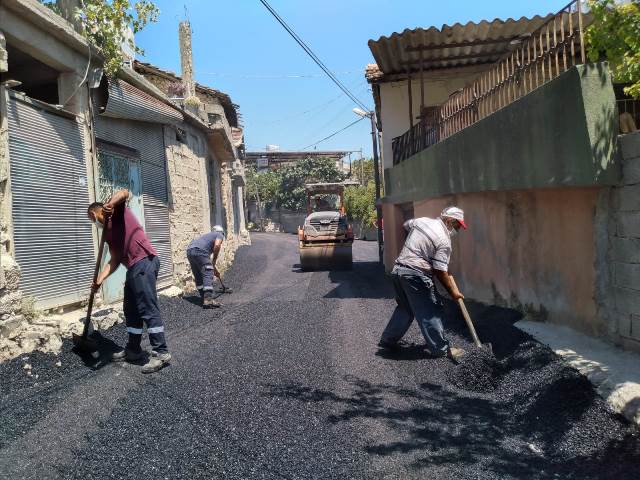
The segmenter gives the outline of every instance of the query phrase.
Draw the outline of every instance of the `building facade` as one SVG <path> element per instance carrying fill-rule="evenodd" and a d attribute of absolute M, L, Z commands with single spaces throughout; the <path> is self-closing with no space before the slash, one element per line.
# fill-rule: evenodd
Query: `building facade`
<path fill-rule="evenodd" d="M 38 347 L 61 333 L 54 318 L 43 318 L 41 312 L 57 313 L 80 306 L 87 298 L 97 250 L 97 232 L 85 216 L 89 202 L 107 200 L 116 189 L 127 188 L 132 193 L 128 203 L 157 249 L 161 263 L 159 286 L 188 286 L 191 279 L 185 256 L 186 245 L 195 237 L 211 230 L 213 225 L 222 224 L 228 233 L 219 267 L 222 271 L 229 265 L 238 246 L 249 241 L 244 225 L 243 167 L 238 153 L 242 150 L 242 136 L 232 131 L 227 114 L 237 126 L 237 106 L 220 107 L 217 123 L 181 102 L 169 99 L 168 94 L 131 68 L 124 67 L 115 79 L 101 76 L 101 56 L 75 31 L 73 25 L 34 0 L 6 0 L 0 6 L 0 255 L 0 358 Z M 121 300 L 125 269 L 120 269 L 104 285 L 100 294 L 105 304 Z"/>
<path fill-rule="evenodd" d="M 383 202 L 386 268 L 390 270 L 404 240 L 402 222 L 410 217 L 437 216 L 443 208 L 454 203 L 465 210 L 469 229 L 455 238 L 452 269 L 468 298 L 518 309 L 531 318 L 565 325 L 593 336 L 635 349 L 640 348 L 640 311 L 638 279 L 637 180 L 638 132 L 619 136 L 619 100 L 606 63 L 587 64 L 581 36 L 591 17 L 574 1 L 557 14 L 527 19 L 485 22 L 408 31 L 368 42 L 377 64 L 368 66 L 366 76 L 373 86 L 379 127 L 382 131 L 385 174 L 385 195 Z"/>

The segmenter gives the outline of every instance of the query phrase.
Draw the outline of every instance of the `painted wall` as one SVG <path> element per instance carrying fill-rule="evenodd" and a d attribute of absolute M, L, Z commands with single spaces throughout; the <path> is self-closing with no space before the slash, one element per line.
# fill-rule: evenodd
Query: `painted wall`
<path fill-rule="evenodd" d="M 515 102 L 450 137 L 385 171 L 386 201 L 401 203 L 456 193 L 541 188 L 601 185 L 613 185 L 619 180 L 620 168 L 614 153 L 617 129 L 617 116 L 615 112 L 615 98 L 608 69 L 604 64 L 575 67 Z"/>
<path fill-rule="evenodd" d="M 382 151 L 384 168 L 389 168 L 393 166 L 392 139 L 403 134 L 410 128 L 409 121 L 409 108 L 407 80 L 380 84 L 382 135 Z M 425 106 L 431 106 L 438 105 L 446 101 L 451 93 L 465 86 L 476 78 L 482 72 L 488 67 L 474 67 L 445 71 L 438 71 L 425 73 L 424 89 L 425 95 Z M 418 122 L 414 119 L 420 114 L 421 95 L 419 79 L 412 78 L 412 99 L 414 124 Z"/>
<path fill-rule="evenodd" d="M 599 317 L 596 301 L 596 260 L 594 218 L 601 188 L 577 188 L 526 191 L 473 193 L 416 202 L 414 206 L 416 216 L 437 216 L 445 206 L 453 204 L 463 208 L 469 229 L 454 237 L 451 271 L 457 278 L 465 296 L 485 302 L 518 309 L 537 319 L 566 325 L 594 336 L 605 335 L 607 328 L 605 320 Z"/>

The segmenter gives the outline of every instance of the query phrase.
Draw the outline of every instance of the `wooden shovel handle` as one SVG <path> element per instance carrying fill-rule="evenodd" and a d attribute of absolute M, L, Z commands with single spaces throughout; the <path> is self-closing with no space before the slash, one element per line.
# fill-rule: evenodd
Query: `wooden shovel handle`
<path fill-rule="evenodd" d="M 463 299 L 457 299 L 458 303 L 466 323 L 474 342 L 477 347 L 481 347 L 482 345 L 477 334 L 474 326 L 465 304 Z M 456 290 L 459 290 L 453 276 L 450 273 L 450 279 L 452 283 Z"/>
<path fill-rule="evenodd" d="M 106 242 L 106 226 L 104 226 L 101 233 L 100 237 L 98 254 L 96 260 L 93 276 L 93 283 L 95 283 L 97 279 L 99 272 L 104 250 L 104 246 Z M 89 297 L 87 309 L 87 313 L 84 324 L 82 336 L 83 338 L 87 337 L 93 305 L 95 294 L 94 290 L 92 289 Z"/>

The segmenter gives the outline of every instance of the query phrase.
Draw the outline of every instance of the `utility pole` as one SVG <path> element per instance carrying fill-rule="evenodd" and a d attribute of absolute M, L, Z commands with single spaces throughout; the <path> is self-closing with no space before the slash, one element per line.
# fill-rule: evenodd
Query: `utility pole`
<path fill-rule="evenodd" d="M 356 107 L 352 110 L 355 114 L 361 117 L 368 117 L 371 121 L 371 131 L 373 146 L 373 163 L 375 187 L 375 200 L 376 216 L 377 230 L 378 250 L 379 262 L 383 263 L 383 239 L 382 218 L 382 214 L 380 202 L 381 191 L 378 150 L 378 137 L 376 117 L 374 110 L 368 112 Z M 363 172 L 362 149 L 361 150 L 361 172 Z"/>
<path fill-rule="evenodd" d="M 362 149 L 361 147 L 359 154 L 360 152 L 360 157 L 359 161 L 360 165 L 360 181 L 361 185 L 364 185 L 364 175 L 363 156 Z"/>
<path fill-rule="evenodd" d="M 374 110 L 370 114 L 372 132 L 373 146 L 374 177 L 375 185 L 376 206 L 377 228 L 378 254 L 380 263 L 383 263 L 383 239 L 382 218 L 382 214 L 380 202 L 381 189 L 378 156 L 378 137 Z"/>

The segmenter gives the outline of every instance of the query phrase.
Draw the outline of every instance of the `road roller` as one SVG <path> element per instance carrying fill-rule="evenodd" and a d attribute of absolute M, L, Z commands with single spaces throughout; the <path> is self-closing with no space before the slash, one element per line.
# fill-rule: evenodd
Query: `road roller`
<path fill-rule="evenodd" d="M 300 263 L 302 271 L 315 270 L 347 270 L 352 268 L 352 247 L 354 237 L 352 227 L 347 221 L 344 208 L 344 188 L 352 184 L 350 181 L 343 183 L 312 183 L 304 185 L 307 196 L 307 216 L 304 223 L 298 230 Z"/>

